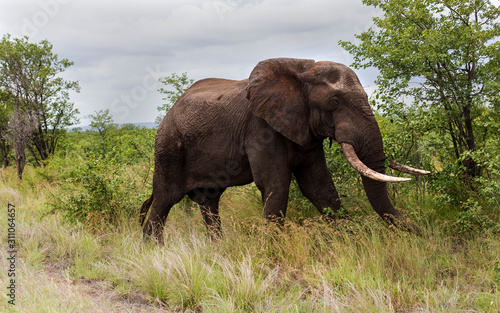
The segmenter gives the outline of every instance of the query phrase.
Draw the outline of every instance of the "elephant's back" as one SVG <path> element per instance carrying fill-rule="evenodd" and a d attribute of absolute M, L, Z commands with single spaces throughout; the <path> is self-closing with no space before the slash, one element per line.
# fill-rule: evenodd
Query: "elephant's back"
<path fill-rule="evenodd" d="M 213 78 L 208 78 L 196 82 L 179 98 L 172 108 L 176 110 L 182 110 L 187 108 L 207 113 L 207 110 L 213 109 L 219 107 L 237 106 L 241 101 L 237 96 L 242 95 L 246 100 L 246 88 L 248 84 L 248 79 L 239 81 L 233 80 Z"/>
<path fill-rule="evenodd" d="M 164 146 L 175 141 L 181 141 L 184 149 L 191 151 L 199 151 L 205 149 L 209 149 L 208 146 L 213 145 L 232 150 L 241 142 L 246 126 L 251 115 L 246 97 L 246 88 L 248 84 L 248 80 L 239 81 L 213 78 L 199 81 L 192 85 L 178 100 L 169 111 L 159 126 L 158 133 L 162 134 L 162 138 L 156 139 L 164 142 Z"/>
<path fill-rule="evenodd" d="M 249 80 L 238 81 L 212 78 L 199 81 L 192 85 L 178 100 L 171 108 L 166 117 L 165 122 L 182 132 L 188 134 L 197 132 L 197 130 L 207 132 L 213 129 L 224 128 L 233 124 L 241 120 L 248 112 L 248 108 L 246 96 L 246 87 Z"/>

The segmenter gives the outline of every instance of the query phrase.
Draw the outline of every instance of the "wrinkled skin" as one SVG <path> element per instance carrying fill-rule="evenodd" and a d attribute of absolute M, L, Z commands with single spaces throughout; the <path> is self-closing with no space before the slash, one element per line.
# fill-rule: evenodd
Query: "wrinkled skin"
<path fill-rule="evenodd" d="M 352 145 L 359 159 L 370 168 L 380 173 L 385 172 L 382 137 L 365 92 L 355 73 L 347 67 L 339 63 L 283 58 L 263 61 L 256 66 L 248 79 L 237 81 L 221 79 L 206 79 L 197 82 L 183 94 L 161 122 L 157 133 L 155 145 L 155 168 L 153 180 L 153 195 L 144 203 L 141 214 L 143 220 L 152 201 L 152 209 L 143 230 L 145 236 L 161 240 L 163 227 L 170 209 L 186 195 L 199 204 L 207 227 L 216 235 L 221 231 L 218 204 L 221 195 L 227 187 L 247 184 L 254 181 L 262 194 L 265 218 L 280 221 L 285 217 L 290 183 L 293 174 L 304 196 L 308 198 L 320 212 L 327 215 L 340 210 L 341 202 L 326 165 L 322 141 L 327 138 Z M 362 181 L 368 198 L 375 211 L 388 222 L 403 220 L 388 198 L 386 183 L 363 177 Z M 410 228 L 418 231 L 416 227 L 410 224 Z"/>

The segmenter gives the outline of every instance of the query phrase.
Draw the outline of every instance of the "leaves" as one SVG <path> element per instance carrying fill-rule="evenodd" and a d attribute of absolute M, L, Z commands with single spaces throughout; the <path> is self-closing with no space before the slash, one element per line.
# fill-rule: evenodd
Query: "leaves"
<path fill-rule="evenodd" d="M 161 87 L 158 91 L 166 95 L 163 99 L 167 102 L 157 108 L 160 113 L 160 115 L 156 118 L 156 122 L 159 124 L 165 115 L 172 106 L 185 91 L 193 84 L 194 80 L 188 77 L 187 72 L 183 72 L 180 76 L 175 73 L 169 76 L 159 79 L 160 82 L 166 86 L 170 86 L 173 87 L 173 90 Z"/>
<path fill-rule="evenodd" d="M 135 215 L 137 210 L 137 202 L 145 196 L 137 193 L 138 185 L 136 181 L 126 172 L 126 167 L 115 160 L 110 158 L 103 159 L 90 155 L 65 182 L 62 195 L 53 195 L 50 204 L 54 211 L 62 211 L 67 219 L 71 221 L 78 221 L 95 231 L 105 230 L 110 227 L 116 227 L 124 218 L 127 219 Z M 79 188 L 74 190 L 75 186 Z"/>
<path fill-rule="evenodd" d="M 381 72 L 376 81 L 386 114 L 399 116 L 401 112 L 391 113 L 394 108 L 394 103 L 402 103 L 404 107 L 411 107 L 417 119 L 430 121 L 423 128 L 436 131 L 450 138 L 457 161 L 467 151 L 475 152 L 482 145 L 489 135 L 479 136 L 476 120 L 495 104 L 494 100 L 500 89 L 500 47 L 497 39 L 500 35 L 500 9 L 487 0 L 468 1 L 460 0 L 367 0 L 362 3 L 382 9 L 384 16 L 374 18 L 375 27 L 355 36 L 360 41 L 358 45 L 348 42 L 338 42 L 355 57 L 353 67 L 360 68 L 375 67 Z M 473 158 L 462 159 L 462 163 L 465 167 L 466 176 L 475 177 L 481 174 L 481 168 Z"/>
<path fill-rule="evenodd" d="M 29 137 L 31 142 L 28 148 L 38 164 L 43 164 L 46 159 L 55 152 L 58 141 L 64 133 L 63 128 L 72 125 L 78 121 L 76 115 L 78 111 L 69 100 L 69 90 L 79 92 L 78 82 L 65 80 L 59 75 L 74 63 L 66 59 L 61 59 L 52 51 L 53 47 L 47 40 L 43 40 L 38 43 L 30 43 L 27 37 L 13 38 L 9 35 L 5 35 L 0 42 L 0 98 L 4 107 L 9 107 L 11 112 L 19 112 L 36 120 L 37 127 L 30 129 Z M 2 117 L 7 110 L 2 108 Z"/>

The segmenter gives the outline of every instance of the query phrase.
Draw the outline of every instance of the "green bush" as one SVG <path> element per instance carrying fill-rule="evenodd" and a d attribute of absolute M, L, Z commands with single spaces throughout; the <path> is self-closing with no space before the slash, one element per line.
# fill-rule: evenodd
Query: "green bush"
<path fill-rule="evenodd" d="M 96 157 L 91 155 L 83 164 L 71 173 L 62 186 L 62 194 L 53 195 L 50 204 L 54 211 L 61 211 L 66 219 L 73 222 L 80 222 L 94 230 L 100 230 L 119 225 L 123 221 L 129 218 L 137 216 L 139 205 L 147 196 L 145 192 L 138 192 L 140 188 L 139 182 L 126 171 L 127 167 L 113 159 Z"/>
<path fill-rule="evenodd" d="M 146 161 L 152 164 L 154 159 L 154 143 L 157 129 L 137 128 L 130 129 L 126 128 L 121 128 L 110 133 L 110 140 L 113 141 L 113 146 L 109 152 L 109 156 L 124 164 L 133 164 Z"/>
<path fill-rule="evenodd" d="M 450 229 L 452 232 L 461 236 L 473 235 L 484 231 L 494 226 L 494 222 L 485 213 L 481 205 L 476 201 L 469 199 L 463 205 L 460 212 L 459 212 L 451 219 Z"/>
<path fill-rule="evenodd" d="M 494 230 L 500 227 L 497 216 L 500 204 L 500 185 L 499 180 L 500 176 L 499 157 L 494 152 L 481 149 L 471 156 L 475 159 L 482 168 L 482 176 L 469 181 L 467 184 L 464 183 L 463 170 L 459 164 L 449 163 L 439 172 L 432 175 L 429 186 L 436 205 L 435 210 L 440 219 L 444 221 L 447 229 L 451 233 L 455 235 L 465 236 L 476 234 L 488 230 Z"/>

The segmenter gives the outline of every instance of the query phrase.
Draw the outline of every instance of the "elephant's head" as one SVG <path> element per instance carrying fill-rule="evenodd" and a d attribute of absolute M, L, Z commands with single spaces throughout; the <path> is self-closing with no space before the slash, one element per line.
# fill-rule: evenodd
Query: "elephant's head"
<path fill-rule="evenodd" d="M 279 58 L 260 62 L 250 75 L 247 97 L 250 101 L 250 109 L 257 116 L 263 119 L 277 131 L 290 140 L 301 146 L 307 146 L 315 141 L 322 141 L 327 137 L 340 143 L 344 154 L 351 165 L 361 173 L 365 190 L 372 206 L 383 217 L 392 220 L 399 215 L 390 202 L 387 194 L 385 182 L 410 180 L 406 178 L 401 178 L 384 175 L 385 169 L 385 158 L 381 134 L 373 112 L 370 107 L 367 95 L 354 71 L 342 64 L 331 62 L 317 62 L 310 60 Z M 391 162 L 398 170 L 415 174 L 428 174 L 429 172 L 404 167 L 397 163 Z"/>

